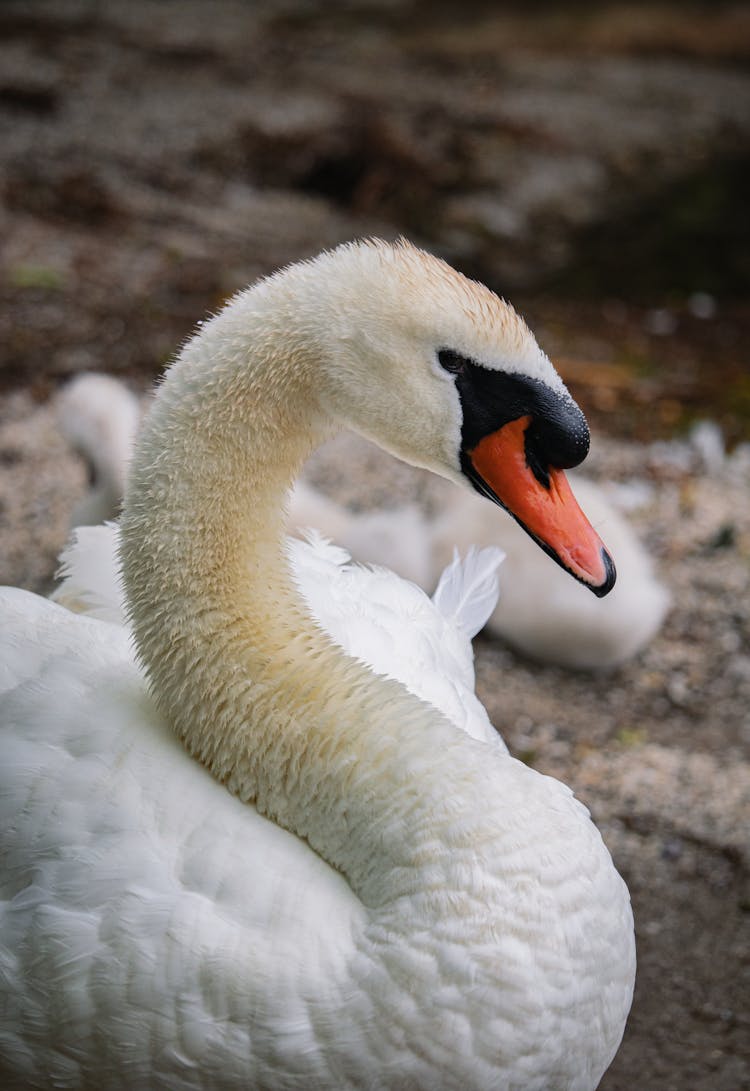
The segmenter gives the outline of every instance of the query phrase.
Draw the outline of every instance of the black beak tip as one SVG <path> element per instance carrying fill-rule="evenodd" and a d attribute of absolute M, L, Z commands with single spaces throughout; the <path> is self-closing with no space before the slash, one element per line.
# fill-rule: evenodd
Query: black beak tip
<path fill-rule="evenodd" d="M 603 598 L 611 591 L 615 584 L 616 580 L 616 569 L 612 558 L 606 549 L 602 546 L 601 553 L 602 560 L 605 570 L 605 580 L 599 585 L 589 585 L 593 593 L 599 598 Z"/>

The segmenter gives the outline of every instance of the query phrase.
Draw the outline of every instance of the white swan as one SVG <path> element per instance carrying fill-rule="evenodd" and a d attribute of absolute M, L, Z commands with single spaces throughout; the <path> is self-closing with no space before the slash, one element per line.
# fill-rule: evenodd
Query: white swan
<path fill-rule="evenodd" d="M 355 514 L 301 481 L 295 485 L 290 504 L 290 523 L 299 527 L 314 526 L 346 548 L 356 560 L 385 565 L 428 590 L 434 586 L 455 547 L 462 551 L 472 545 L 498 544 L 508 556 L 502 572 L 502 596 L 487 623 L 487 630 L 533 658 L 575 669 L 606 670 L 627 661 L 650 642 L 662 624 L 669 605 L 669 594 L 655 574 L 651 560 L 629 525 L 596 484 L 579 475 L 570 474 L 575 494 L 594 526 L 602 530 L 617 559 L 618 580 L 611 594 L 603 599 L 595 598 L 533 547 L 522 530 L 503 510 L 483 503 L 466 491 L 445 488 L 437 515 L 429 518 L 416 504 Z"/>
<path fill-rule="evenodd" d="M 620 1040 L 633 992 L 634 948 L 629 895 L 587 813 L 564 786 L 525 767 L 494 741 L 473 740 L 432 707 L 343 653 L 311 620 L 287 571 L 281 509 L 292 475 L 312 447 L 345 421 L 411 461 L 498 496 L 575 575 L 603 594 L 614 580 L 611 560 L 573 502 L 560 467 L 584 457 L 588 437 L 582 416 L 523 323 L 494 295 L 408 245 L 349 245 L 278 274 L 239 296 L 185 347 L 153 403 L 134 458 L 121 526 L 121 554 L 131 628 L 73 613 L 24 591 L 3 591 L 4 749 L 0 787 L 3 857 L 2 976 L 4 1018 L 0 1047 L 4 1086 L 216 1088 L 427 1088 L 580 1089 L 596 1087 Z"/>
<path fill-rule="evenodd" d="M 140 421 L 141 410 L 138 400 L 121 381 L 105 374 L 84 372 L 78 375 L 63 387 L 56 399 L 55 409 L 61 430 L 67 439 L 85 458 L 91 475 L 90 488 L 72 513 L 71 526 L 94 525 L 114 517 L 118 512 L 124 491 L 127 471 Z"/>

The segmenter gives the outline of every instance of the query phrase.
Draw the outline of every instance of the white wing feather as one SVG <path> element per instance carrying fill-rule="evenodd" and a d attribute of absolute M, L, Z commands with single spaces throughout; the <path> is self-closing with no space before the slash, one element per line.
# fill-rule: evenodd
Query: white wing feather
<path fill-rule="evenodd" d="M 474 691 L 473 655 L 468 631 L 472 622 L 480 629 L 496 601 L 497 587 L 494 572 L 503 554 L 492 546 L 453 563 L 445 597 L 446 608 L 437 607 L 421 589 L 384 568 L 362 566 L 352 563 L 346 550 L 334 545 L 313 529 L 304 541 L 288 539 L 289 556 L 294 578 L 312 614 L 322 627 L 347 653 L 364 661 L 377 673 L 394 678 L 436 708 L 470 736 L 505 748 Z M 61 584 L 52 598 L 72 612 L 123 626 L 127 625 L 117 563 L 117 524 L 77 528 L 61 557 Z"/>
<path fill-rule="evenodd" d="M 497 571 L 506 556 L 502 549 L 493 546 L 477 549 L 471 546 L 462 561 L 455 547 L 452 562 L 444 569 L 431 599 L 439 611 L 459 628 L 468 639 L 472 639 L 484 626 L 497 604 L 499 593 Z"/>

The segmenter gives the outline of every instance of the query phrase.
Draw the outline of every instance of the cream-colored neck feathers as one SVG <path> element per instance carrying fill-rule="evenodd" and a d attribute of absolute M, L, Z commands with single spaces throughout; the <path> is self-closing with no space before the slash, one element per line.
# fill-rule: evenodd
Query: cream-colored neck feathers
<path fill-rule="evenodd" d="M 283 542 L 285 496 L 304 459 L 336 426 L 320 397 L 336 378 L 325 371 L 321 333 L 309 320 L 306 305 L 313 290 L 319 311 L 326 315 L 325 280 L 310 265 L 273 279 L 239 297 L 192 340 L 171 369 L 144 424 L 134 460 L 121 523 L 122 564 L 134 635 L 157 701 L 190 751 L 242 799 L 309 841 L 331 863 L 342 870 L 363 899 L 365 873 L 371 867 L 379 806 L 387 818 L 394 777 L 403 778 L 410 741 L 424 755 L 425 734 L 438 728 L 450 738 L 454 730 L 398 684 L 377 677 L 337 649 L 310 618 L 292 583 Z"/>

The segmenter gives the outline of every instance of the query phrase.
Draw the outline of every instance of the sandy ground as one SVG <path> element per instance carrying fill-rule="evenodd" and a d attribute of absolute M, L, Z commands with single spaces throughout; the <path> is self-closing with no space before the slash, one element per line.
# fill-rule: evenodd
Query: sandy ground
<path fill-rule="evenodd" d="M 581 675 L 529 662 L 494 640 L 477 640 L 477 688 L 514 753 L 571 784 L 593 813 L 632 892 L 640 956 L 635 1001 L 621 1051 L 600 1086 L 606 1091 L 733 1091 L 750 1086 L 750 458 L 740 450 L 727 458 L 711 432 L 695 443 L 659 444 L 700 415 L 719 421 L 732 442 L 748 437 L 750 308 L 738 289 L 748 253 L 747 148 L 750 133 L 749 16 L 739 5 L 610 5 L 561 17 L 556 8 L 475 4 L 426 6 L 415 0 L 321 4 L 216 2 L 209 25 L 199 2 L 165 3 L 7 0 L 0 7 L 0 581 L 48 591 L 74 503 L 86 486 L 86 470 L 57 432 L 49 400 L 64 377 L 83 369 L 109 370 L 143 389 L 202 315 L 259 274 L 355 235 L 409 233 L 518 301 L 599 431 L 588 469 L 634 505 L 631 516 L 674 598 L 664 630 L 635 661 L 608 676 Z M 441 495 L 431 481 L 350 438 L 318 455 L 307 471 L 319 486 L 357 509 L 411 498 L 433 510 Z M 589 297 L 560 294 L 561 275 L 567 287 L 594 282 Z"/>

